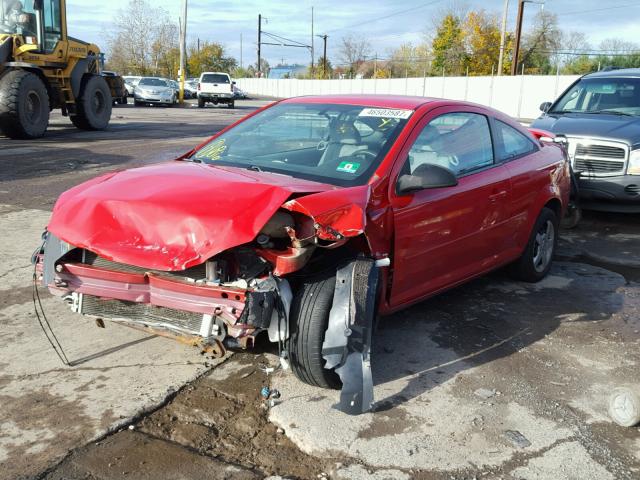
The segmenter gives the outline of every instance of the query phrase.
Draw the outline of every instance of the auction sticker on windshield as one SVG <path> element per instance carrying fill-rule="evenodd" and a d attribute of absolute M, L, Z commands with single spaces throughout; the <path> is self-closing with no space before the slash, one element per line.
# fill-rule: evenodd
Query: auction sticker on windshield
<path fill-rule="evenodd" d="M 360 163 L 354 162 L 341 162 L 337 168 L 337 171 L 346 173 L 350 173 L 355 174 L 358 170 L 360 167 Z"/>
<path fill-rule="evenodd" d="M 359 114 L 360 117 L 369 117 L 386 118 L 407 119 L 413 112 L 412 110 L 398 109 L 367 108 L 364 108 Z"/>

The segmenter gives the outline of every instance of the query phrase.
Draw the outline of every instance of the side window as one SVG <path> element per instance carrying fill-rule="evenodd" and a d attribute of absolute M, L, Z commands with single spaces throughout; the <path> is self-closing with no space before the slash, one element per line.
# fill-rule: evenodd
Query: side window
<path fill-rule="evenodd" d="M 537 150 L 536 145 L 526 136 L 512 127 L 498 120 L 496 120 L 497 131 L 499 140 L 499 154 L 500 160 L 506 160 L 531 153 Z"/>
<path fill-rule="evenodd" d="M 44 49 L 47 52 L 52 52 L 61 38 L 62 32 L 60 0 L 44 0 L 44 30 L 45 34 Z"/>
<path fill-rule="evenodd" d="M 408 164 L 405 168 L 410 174 L 414 174 L 423 164 L 435 164 L 449 169 L 457 175 L 462 175 L 493 164 L 494 162 L 492 142 L 489 124 L 487 117 L 475 113 L 457 112 L 442 115 L 432 120 L 422 131 L 416 140 L 409 153 Z"/>

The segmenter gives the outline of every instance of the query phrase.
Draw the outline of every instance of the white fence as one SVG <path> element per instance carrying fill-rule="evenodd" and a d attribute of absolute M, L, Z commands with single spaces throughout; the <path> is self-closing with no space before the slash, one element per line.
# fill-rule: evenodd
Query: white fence
<path fill-rule="evenodd" d="M 341 94 L 391 94 L 435 97 L 469 101 L 493 107 L 516 118 L 527 119 L 536 118 L 539 114 L 539 105 L 545 101 L 552 101 L 579 76 L 524 76 L 446 77 L 437 77 L 394 79 L 299 80 L 295 79 L 262 79 L 250 78 L 237 80 L 238 86 L 248 94 L 284 98 L 306 95 Z"/>

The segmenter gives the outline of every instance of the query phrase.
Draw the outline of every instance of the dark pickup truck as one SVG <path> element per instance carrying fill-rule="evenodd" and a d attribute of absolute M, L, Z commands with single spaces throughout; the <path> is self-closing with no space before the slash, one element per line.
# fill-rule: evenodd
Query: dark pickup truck
<path fill-rule="evenodd" d="M 583 76 L 573 84 L 554 102 L 546 102 L 541 105 L 542 115 L 531 126 L 566 137 L 572 167 L 578 180 L 580 202 L 584 209 L 638 213 L 640 209 L 640 68 L 597 72 Z"/>

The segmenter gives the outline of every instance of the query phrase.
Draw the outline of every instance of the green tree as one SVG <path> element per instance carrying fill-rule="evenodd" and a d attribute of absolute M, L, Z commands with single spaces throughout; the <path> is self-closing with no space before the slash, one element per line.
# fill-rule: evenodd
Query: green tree
<path fill-rule="evenodd" d="M 202 72 L 211 71 L 230 72 L 237 66 L 237 62 L 233 57 L 227 56 L 224 47 L 218 43 L 204 41 L 199 47 L 195 44 L 190 45 L 188 49 L 188 55 L 187 68 L 190 76 L 199 76 Z"/>
<path fill-rule="evenodd" d="M 464 36 L 460 17 L 452 13 L 447 13 L 438 26 L 432 42 L 433 70 L 438 75 L 443 69 L 447 75 L 459 75 L 466 71 L 468 63 L 468 56 L 465 47 Z"/>

